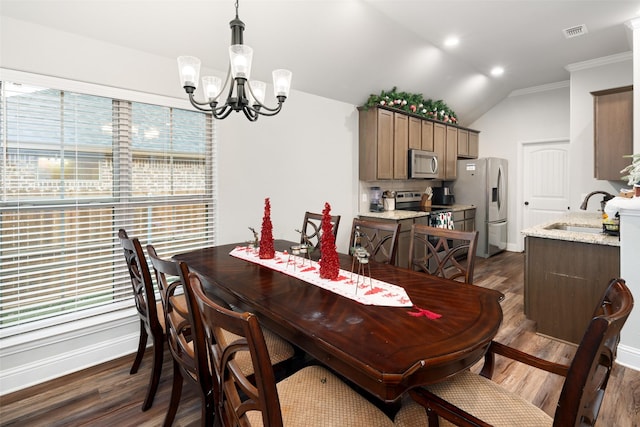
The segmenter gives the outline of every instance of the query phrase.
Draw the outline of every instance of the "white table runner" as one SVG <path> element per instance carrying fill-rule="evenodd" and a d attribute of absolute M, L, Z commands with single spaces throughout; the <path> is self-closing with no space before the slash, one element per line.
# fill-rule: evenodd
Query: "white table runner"
<path fill-rule="evenodd" d="M 260 259 L 257 250 L 252 248 L 239 246 L 232 250 L 230 255 L 247 261 L 255 263 L 302 280 L 363 304 L 368 305 L 399 307 L 412 307 L 413 305 L 406 292 L 402 287 L 340 269 L 337 280 L 322 279 L 319 274 L 319 263 L 306 258 L 276 251 L 274 259 Z"/>

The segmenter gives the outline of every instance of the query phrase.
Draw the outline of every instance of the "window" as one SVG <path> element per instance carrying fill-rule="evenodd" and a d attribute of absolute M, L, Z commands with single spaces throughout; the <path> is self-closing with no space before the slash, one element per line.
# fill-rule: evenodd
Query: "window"
<path fill-rule="evenodd" d="M 209 116 L 198 112 L 151 104 L 1 81 L 0 224 L 0 335 L 9 335 L 19 325 L 35 328 L 105 311 L 132 307 L 130 282 L 117 235 L 118 228 L 125 228 L 130 236 L 138 237 L 144 245 L 151 242 L 162 256 L 212 245 L 215 237 L 214 216 L 213 123 Z"/>

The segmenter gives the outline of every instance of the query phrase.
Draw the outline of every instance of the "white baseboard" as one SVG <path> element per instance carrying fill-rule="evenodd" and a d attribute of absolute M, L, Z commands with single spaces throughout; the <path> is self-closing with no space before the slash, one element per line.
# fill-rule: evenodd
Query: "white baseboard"
<path fill-rule="evenodd" d="M 616 363 L 634 370 L 640 371 L 640 349 L 619 344 L 617 350 L 617 354 Z"/>
<path fill-rule="evenodd" d="M 98 319 L 88 325 L 86 321 L 79 325 L 67 325 L 64 331 L 58 331 L 53 335 L 41 340 L 23 340 L 10 346 L 0 343 L 0 396 L 10 393 L 124 356 L 136 352 L 139 334 L 139 318 L 129 312 L 125 316 L 105 322 Z"/>

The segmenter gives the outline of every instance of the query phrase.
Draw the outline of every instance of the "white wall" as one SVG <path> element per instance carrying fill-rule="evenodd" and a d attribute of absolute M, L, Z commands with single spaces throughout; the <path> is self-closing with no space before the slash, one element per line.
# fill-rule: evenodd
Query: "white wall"
<path fill-rule="evenodd" d="M 274 238 L 297 239 L 305 210 L 321 212 L 326 201 L 332 205 L 332 213 L 343 216 L 337 242 L 338 249 L 347 247 L 351 220 L 357 212 L 357 112 L 354 106 L 311 95 L 293 90 L 280 115 L 271 118 L 263 117 L 253 124 L 237 113 L 217 123 L 218 203 L 218 244 L 251 239 L 250 226 L 260 229 L 265 197 L 271 197 Z M 27 72 L 161 95 L 184 100 L 186 96 L 180 86 L 175 59 L 151 55 L 0 16 L 0 68 Z M 138 333 L 137 318 L 133 310 L 112 315 L 97 316 L 85 321 L 68 323 L 57 327 L 11 337 L 0 342 L 0 395 L 117 357 L 135 352 Z"/>
<path fill-rule="evenodd" d="M 358 205 L 357 200 L 358 167 L 357 150 L 358 143 L 357 112 L 354 106 L 294 91 L 279 115 L 271 118 L 261 118 L 255 123 L 249 125 L 243 115 L 228 118 L 218 124 L 219 216 L 218 243 L 229 243 L 251 239 L 250 226 L 259 231 L 263 215 L 264 197 L 270 197 L 274 237 L 296 241 L 301 237 L 295 230 L 301 228 L 305 210 L 321 213 L 325 202 L 330 203 L 332 214 L 342 215 L 336 245 L 346 251 L 352 218 L 357 214 Z"/>

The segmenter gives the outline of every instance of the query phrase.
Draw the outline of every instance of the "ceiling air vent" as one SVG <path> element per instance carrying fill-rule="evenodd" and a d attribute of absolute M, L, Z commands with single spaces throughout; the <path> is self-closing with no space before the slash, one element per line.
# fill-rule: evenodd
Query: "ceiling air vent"
<path fill-rule="evenodd" d="M 585 24 L 572 27 L 563 30 L 564 35 L 567 39 L 580 36 L 586 34 L 588 31 Z"/>

